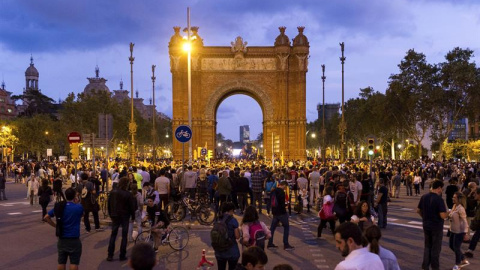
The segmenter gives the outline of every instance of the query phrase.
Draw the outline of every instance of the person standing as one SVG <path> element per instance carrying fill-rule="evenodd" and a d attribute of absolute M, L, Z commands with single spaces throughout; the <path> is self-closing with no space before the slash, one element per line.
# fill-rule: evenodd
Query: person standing
<path fill-rule="evenodd" d="M 0 201 L 3 200 L 7 200 L 6 194 L 5 193 L 6 183 L 6 179 L 3 174 L 3 173 L 0 172 Z"/>
<path fill-rule="evenodd" d="M 272 211 L 273 217 L 270 229 L 271 233 L 271 237 L 268 242 L 267 248 L 271 249 L 274 248 L 278 248 L 278 246 L 274 245 L 273 241 L 275 230 L 280 222 L 284 228 L 283 241 L 284 246 L 284 250 L 294 250 L 294 247 L 290 245 L 288 240 L 289 236 L 289 218 L 285 208 L 286 204 L 285 205 L 286 199 L 285 190 L 287 186 L 287 181 L 280 181 L 279 186 L 272 191 L 271 197 L 275 196 L 276 206 L 272 206 Z"/>
<path fill-rule="evenodd" d="M 251 201 L 251 205 L 253 205 L 257 207 L 257 212 L 258 210 L 259 216 L 262 212 L 262 194 L 264 187 L 264 176 L 259 167 L 258 166 L 254 168 L 254 171 L 251 177 L 252 190 L 253 194 L 253 200 Z"/>
<path fill-rule="evenodd" d="M 170 191 L 170 179 L 165 176 L 165 171 L 166 170 L 162 169 L 159 172 L 159 177 L 155 179 L 155 190 L 158 192 L 160 200 L 159 207 L 165 211 L 167 211 L 167 206 L 169 201 Z"/>
<path fill-rule="evenodd" d="M 473 252 L 475 249 L 479 240 L 480 240 L 480 205 L 477 204 L 477 206 L 475 210 L 475 214 L 470 224 L 470 230 L 475 231 L 474 235 L 472 237 L 468 248 L 464 255 L 469 258 L 473 258 Z M 480 188 L 476 188 L 475 194 L 475 198 L 477 202 L 480 202 Z"/>
<path fill-rule="evenodd" d="M 388 203 L 388 190 L 386 186 L 385 185 L 385 179 L 379 179 L 379 187 L 376 201 L 374 202 L 377 206 L 378 210 L 378 226 L 381 228 L 385 229 L 387 225 L 387 218 L 388 206 L 387 201 Z"/>
<path fill-rule="evenodd" d="M 29 182 L 28 183 L 28 187 L 30 203 L 31 205 L 39 203 L 38 202 L 38 196 L 39 182 L 37 178 L 37 177 L 32 175 L 32 176 Z"/>
<path fill-rule="evenodd" d="M 83 207 L 79 204 L 75 202 L 76 192 L 73 188 L 68 188 L 65 192 L 66 203 L 64 202 L 60 202 L 56 203 L 56 206 L 45 215 L 44 219 L 47 223 L 56 228 L 59 226 L 56 232 L 59 232 L 57 245 L 58 255 L 58 265 L 57 269 L 66 269 L 66 264 L 69 257 L 70 261 L 70 269 L 74 270 L 78 269 L 82 252 L 82 244 L 80 240 L 80 224 L 83 213 Z M 57 223 L 53 222 L 52 217 L 57 217 Z M 58 207 L 63 204 L 65 207 Z"/>
<path fill-rule="evenodd" d="M 39 202 L 42 208 L 42 221 L 44 221 L 43 218 L 47 213 L 47 207 L 50 202 L 53 195 L 53 193 L 52 189 L 48 184 L 48 180 L 44 179 L 43 178 L 41 188 L 40 186 L 38 194 L 39 196 Z"/>
<path fill-rule="evenodd" d="M 215 250 L 215 256 L 217 261 L 218 269 L 221 270 L 225 270 L 228 262 L 229 270 L 233 270 L 235 267 L 240 257 L 240 253 L 237 242 L 241 237 L 239 227 L 238 221 L 234 218 L 234 214 L 235 206 L 232 202 L 226 202 L 221 205 L 221 212 L 222 214 L 220 219 L 222 222 L 226 222 L 228 235 L 232 244 L 228 249 L 220 251 Z"/>
<path fill-rule="evenodd" d="M 97 231 L 101 231 L 98 212 L 99 212 L 99 206 L 96 200 L 96 190 L 94 184 L 88 180 L 88 173 L 82 173 L 80 177 L 82 181 L 78 186 L 79 193 L 81 194 L 81 202 L 84 209 L 84 223 L 87 234 L 91 231 L 91 227 L 89 217 L 90 213 L 92 213 L 94 221 L 95 228 Z"/>
<path fill-rule="evenodd" d="M 447 210 L 445 203 L 441 197 L 442 191 L 444 185 L 442 181 L 438 180 L 434 180 L 431 185 L 430 192 L 422 196 L 418 204 L 417 213 L 422 217 L 425 242 L 422 269 L 429 269 L 430 266 L 435 270 L 440 268 L 439 260 L 442 244 L 444 220 L 448 217 Z"/>
<path fill-rule="evenodd" d="M 108 212 L 112 222 L 112 230 L 109 243 L 107 261 L 112 261 L 115 248 L 115 243 L 120 225 L 122 228 L 122 238 L 120 248 L 120 254 L 119 258 L 121 262 L 127 259 L 126 252 L 129 222 L 130 217 L 133 221 L 135 218 L 135 199 L 130 192 L 127 191 L 129 183 L 128 178 L 121 178 L 119 181 L 119 187 L 110 193 L 108 200 Z"/>
<path fill-rule="evenodd" d="M 393 185 L 392 197 L 399 198 L 400 188 L 402 178 L 401 180 L 400 170 L 399 172 L 398 170 L 395 176 L 394 176 L 392 181 L 393 181 L 392 185 Z"/>
<path fill-rule="evenodd" d="M 459 269 L 464 266 L 469 265 L 469 262 L 465 258 L 463 254 L 461 249 L 461 245 L 468 230 L 467 218 L 465 209 L 466 203 L 465 195 L 460 192 L 456 192 L 452 198 L 454 204 L 451 210 L 448 214 L 450 221 L 450 229 L 449 246 L 451 250 L 455 252 L 455 264 L 453 270 Z"/>
<path fill-rule="evenodd" d="M 313 206 L 314 206 L 314 200 L 316 201 L 320 196 L 319 192 L 320 186 L 320 178 L 321 176 L 319 172 L 318 171 L 318 167 L 315 166 L 312 172 L 309 174 L 308 179 L 310 183 L 310 195 L 309 193 L 310 205 Z"/>
<path fill-rule="evenodd" d="M 190 199 L 195 199 L 195 195 L 197 183 L 197 179 L 198 177 L 197 173 L 193 171 L 193 167 L 192 166 L 188 166 L 188 171 L 187 171 L 183 173 L 182 184 L 183 190 L 188 194 Z"/>
<path fill-rule="evenodd" d="M 336 228 L 335 235 L 336 248 L 340 251 L 345 260 L 340 262 L 336 267 L 335 270 L 344 270 L 348 269 L 365 270 L 369 270 L 373 269 L 378 270 L 383 270 L 384 266 L 380 258 L 377 254 L 371 253 L 367 247 L 364 248 L 362 244 L 363 240 L 362 232 L 358 226 L 351 222 L 346 222 L 341 224 Z"/>
<path fill-rule="evenodd" d="M 228 170 L 227 172 L 226 170 L 222 172 L 222 176 L 218 181 L 217 192 L 218 190 L 219 200 L 220 206 L 225 202 L 227 201 L 227 197 L 230 195 L 232 188 L 231 184 L 228 178 Z M 217 203 L 217 207 L 218 209 L 218 205 Z"/>

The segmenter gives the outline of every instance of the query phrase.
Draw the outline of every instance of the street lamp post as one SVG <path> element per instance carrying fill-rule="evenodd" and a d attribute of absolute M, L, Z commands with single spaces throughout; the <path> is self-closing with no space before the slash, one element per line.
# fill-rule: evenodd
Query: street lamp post
<path fill-rule="evenodd" d="M 322 147 L 321 152 L 322 158 L 324 165 L 326 162 L 326 156 L 325 158 L 326 153 L 325 136 L 326 138 L 325 121 L 325 78 L 326 80 L 325 71 L 325 65 L 321 65 L 322 69 L 322 78 L 321 76 L 322 82 L 322 133 L 321 131 L 322 139 Z"/>
<path fill-rule="evenodd" d="M 132 165 L 135 165 L 136 160 L 135 141 L 135 135 L 137 127 L 135 122 L 134 119 L 134 110 L 133 89 L 133 63 L 135 58 L 133 56 L 133 51 L 134 43 L 130 43 L 130 55 L 129 59 L 131 67 L 131 121 L 129 124 L 129 131 L 131 135 L 131 159 Z"/>
<path fill-rule="evenodd" d="M 341 55 L 340 59 L 342 66 L 342 103 L 341 107 L 342 115 L 340 127 L 341 137 L 340 158 L 342 162 L 344 159 L 344 153 L 346 129 L 346 125 L 344 115 L 344 63 L 346 59 L 346 57 L 344 57 L 344 42 L 342 42 L 338 44 L 340 44 L 342 56 Z"/>
<path fill-rule="evenodd" d="M 156 129 L 155 125 L 156 119 L 155 97 L 155 79 L 156 81 L 155 73 L 155 69 L 156 65 L 152 65 L 152 78 L 151 76 L 152 82 L 152 94 L 153 98 L 152 115 L 152 138 L 153 148 L 152 159 L 154 164 L 155 164 L 156 154 Z"/>
<path fill-rule="evenodd" d="M 191 97 L 191 46 L 191 37 L 190 16 L 190 9 L 191 8 L 187 7 L 187 41 L 189 44 L 187 52 L 187 62 L 188 60 L 187 67 L 187 73 L 188 101 L 188 123 L 189 127 L 193 129 L 192 124 L 192 118 Z M 192 140 L 189 140 L 189 163 L 193 162 L 192 161 Z"/>

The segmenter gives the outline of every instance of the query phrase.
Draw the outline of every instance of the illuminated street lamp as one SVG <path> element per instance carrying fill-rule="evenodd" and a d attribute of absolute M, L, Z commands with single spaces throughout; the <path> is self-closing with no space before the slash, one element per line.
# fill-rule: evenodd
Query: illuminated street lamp
<path fill-rule="evenodd" d="M 316 134 L 314 133 L 312 133 L 311 136 L 312 138 L 316 138 Z"/>
<path fill-rule="evenodd" d="M 131 120 L 129 124 L 129 131 L 131 135 L 131 159 L 132 165 L 135 165 L 136 160 L 135 145 L 135 135 L 137 127 L 135 122 L 134 119 L 134 110 L 133 89 L 133 63 L 135 58 L 133 56 L 133 51 L 134 43 L 130 43 L 130 55 L 129 59 L 131 67 Z"/>

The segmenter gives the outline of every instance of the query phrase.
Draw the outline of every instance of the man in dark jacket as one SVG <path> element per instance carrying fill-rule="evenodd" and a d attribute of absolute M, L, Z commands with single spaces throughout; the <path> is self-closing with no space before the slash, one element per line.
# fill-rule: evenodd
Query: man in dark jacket
<path fill-rule="evenodd" d="M 475 249 L 479 240 L 480 240 L 480 205 L 477 205 L 475 214 L 470 225 L 470 229 L 476 231 L 471 239 L 468 250 L 465 252 L 465 256 L 469 258 L 473 258 L 473 252 Z M 477 202 L 480 202 L 480 188 L 475 189 L 475 198 Z"/>
<path fill-rule="evenodd" d="M 279 248 L 275 245 L 273 243 L 274 234 L 275 230 L 280 222 L 284 228 L 283 242 L 285 250 L 292 250 L 295 248 L 288 243 L 289 231 L 289 217 L 287 213 L 285 208 L 286 196 L 284 191 L 287 186 L 287 181 L 281 181 L 278 187 L 272 192 L 271 197 L 275 197 L 276 203 L 276 207 L 272 206 L 272 211 L 273 217 L 270 229 L 272 236 L 269 240 L 267 248 L 271 249 L 272 248 Z"/>
<path fill-rule="evenodd" d="M 108 254 L 107 261 L 112 261 L 115 248 L 115 243 L 120 225 L 122 228 L 122 239 L 120 249 L 120 255 L 119 257 L 120 261 L 127 260 L 126 254 L 127 240 L 129 221 L 130 217 L 133 221 L 135 217 L 135 199 L 130 192 L 127 191 L 129 180 L 125 177 L 119 180 L 119 188 L 111 192 L 108 201 L 108 212 L 112 222 L 112 230 L 108 248 Z"/>

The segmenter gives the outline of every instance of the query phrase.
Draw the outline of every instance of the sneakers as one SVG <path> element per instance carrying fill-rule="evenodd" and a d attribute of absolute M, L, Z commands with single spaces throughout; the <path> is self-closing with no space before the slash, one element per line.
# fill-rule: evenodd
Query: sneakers
<path fill-rule="evenodd" d="M 473 252 L 472 251 L 468 249 L 464 254 L 464 256 L 468 258 L 472 258 L 473 256 Z"/>
<path fill-rule="evenodd" d="M 119 261 L 125 261 L 129 259 L 126 257 L 121 257 L 120 256 Z"/>
<path fill-rule="evenodd" d="M 458 270 L 461 268 L 457 265 L 456 265 L 451 269 L 454 270 Z"/>
<path fill-rule="evenodd" d="M 267 247 L 267 249 L 275 249 L 279 247 L 274 244 L 268 244 Z"/>
<path fill-rule="evenodd" d="M 288 251 L 296 249 L 292 246 L 290 245 L 285 245 L 284 248 L 284 250 Z"/>
<path fill-rule="evenodd" d="M 97 232 L 100 232 L 104 231 L 104 228 L 100 228 L 102 227 L 96 229 Z"/>
<path fill-rule="evenodd" d="M 109 261 L 113 261 L 113 257 L 108 256 L 106 260 Z"/>
<path fill-rule="evenodd" d="M 154 247 L 154 252 L 157 253 L 158 252 L 158 248 L 156 247 Z"/>
<path fill-rule="evenodd" d="M 469 265 L 470 264 L 468 260 L 464 259 L 465 260 L 462 260 L 459 266 L 459 267 L 463 267 Z"/>

